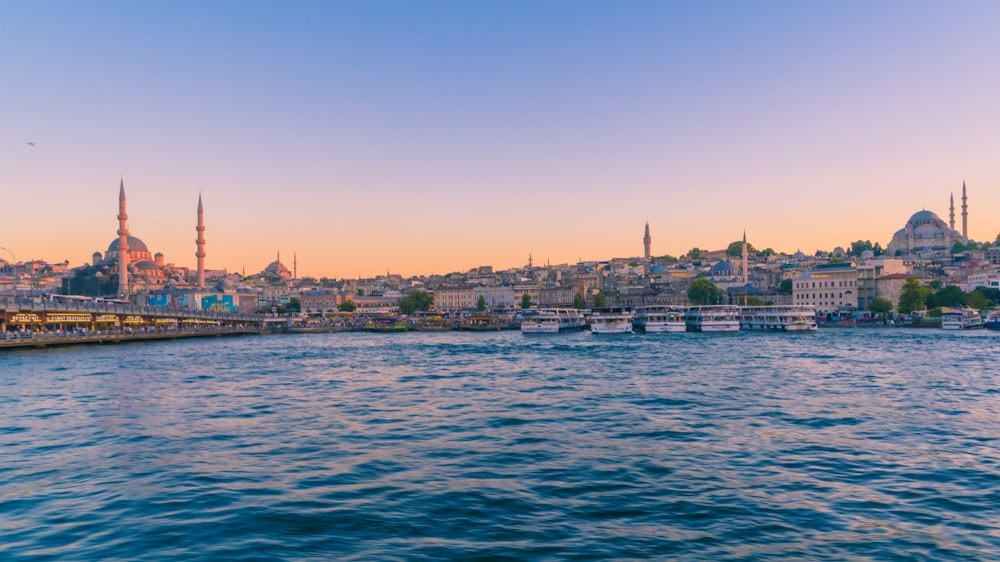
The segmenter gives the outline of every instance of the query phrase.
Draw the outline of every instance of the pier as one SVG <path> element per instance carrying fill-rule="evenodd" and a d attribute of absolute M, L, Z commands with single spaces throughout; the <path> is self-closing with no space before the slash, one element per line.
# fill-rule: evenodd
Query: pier
<path fill-rule="evenodd" d="M 187 338 L 261 334 L 267 324 L 263 315 L 209 310 L 175 309 L 145 306 L 95 299 L 63 297 L 8 297 L 0 297 L 0 349 L 163 340 Z"/>

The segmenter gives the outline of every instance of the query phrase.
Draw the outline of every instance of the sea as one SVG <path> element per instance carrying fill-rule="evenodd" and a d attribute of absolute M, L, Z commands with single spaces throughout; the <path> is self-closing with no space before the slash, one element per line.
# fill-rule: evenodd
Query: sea
<path fill-rule="evenodd" d="M 1000 333 L 891 329 L 827 329 L 805 334 L 750 333 L 595 336 L 585 333 L 528 337 L 518 332 L 346 333 L 240 337 L 0 352 L 0 560 L 996 560 L 1000 558 Z"/>

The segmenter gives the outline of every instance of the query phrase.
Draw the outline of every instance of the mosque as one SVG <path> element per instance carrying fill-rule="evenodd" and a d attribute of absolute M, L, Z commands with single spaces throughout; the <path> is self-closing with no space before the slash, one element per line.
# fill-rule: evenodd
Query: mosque
<path fill-rule="evenodd" d="M 204 214 L 201 196 L 199 195 L 197 214 L 197 251 L 195 255 L 199 259 L 196 279 L 189 279 L 192 272 L 187 268 L 165 263 L 164 256 L 161 252 L 152 253 L 143 241 L 129 232 L 127 220 L 126 198 L 122 179 L 119 192 L 118 237 L 112 240 L 105 252 L 94 252 L 92 256 L 92 269 L 100 279 L 85 285 L 87 293 L 106 294 L 112 292 L 123 298 L 127 298 L 135 289 L 146 290 L 158 289 L 170 285 L 187 285 L 198 288 L 205 288 L 205 277 L 204 258 L 206 258 L 204 232 Z M 117 277 L 117 289 L 109 291 L 108 283 L 112 277 Z"/>
<path fill-rule="evenodd" d="M 955 242 L 968 243 L 967 230 L 968 211 L 966 186 L 963 181 L 962 191 L 961 232 L 955 230 L 955 207 L 953 194 L 950 201 L 950 220 L 947 224 L 932 211 L 922 210 L 912 215 L 904 227 L 896 232 L 887 247 L 887 254 L 891 256 L 909 256 L 919 258 L 930 258 L 949 255 Z"/>

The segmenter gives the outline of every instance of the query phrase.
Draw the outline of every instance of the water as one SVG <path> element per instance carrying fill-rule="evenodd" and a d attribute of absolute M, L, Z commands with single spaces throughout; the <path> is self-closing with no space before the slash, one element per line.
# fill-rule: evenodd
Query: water
<path fill-rule="evenodd" d="M 116 559 L 567 560 L 645 559 L 974 560 L 1000 559 L 1000 376 L 995 357 L 1000 334 L 905 330 L 828 330 L 810 334 L 669 335 L 598 338 L 585 333 L 535 338 L 515 333 L 338 334 L 236 338 L 1 353 L 0 366 L 0 559 Z"/>

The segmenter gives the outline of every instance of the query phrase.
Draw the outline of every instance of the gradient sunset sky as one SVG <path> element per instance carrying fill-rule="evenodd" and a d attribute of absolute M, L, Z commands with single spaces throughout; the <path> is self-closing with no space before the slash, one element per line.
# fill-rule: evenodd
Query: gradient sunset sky
<path fill-rule="evenodd" d="M 198 192 L 205 198 L 208 267 L 257 273 L 280 252 L 286 266 L 297 252 L 300 276 L 358 277 L 390 272 L 406 275 L 460 271 L 486 264 L 502 269 L 534 261 L 558 263 L 641 255 L 644 222 L 650 221 L 654 255 L 723 248 L 746 232 L 753 246 L 811 253 L 867 238 L 885 245 L 911 214 L 926 207 L 947 221 L 949 195 L 969 185 L 969 237 L 992 241 L 1000 230 L 1000 32 L 1000 1 L 623 1 L 81 2 L 8 0 L 0 3 L 0 243 L 22 260 L 37 259 L 81 265 L 115 238 L 119 180 L 125 178 L 130 231 L 170 262 L 194 267 Z"/>

